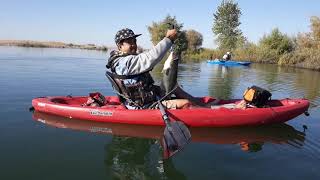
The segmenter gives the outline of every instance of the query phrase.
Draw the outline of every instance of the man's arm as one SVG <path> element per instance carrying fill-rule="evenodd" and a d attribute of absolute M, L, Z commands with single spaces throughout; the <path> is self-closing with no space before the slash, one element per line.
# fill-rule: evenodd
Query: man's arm
<path fill-rule="evenodd" d="M 174 41 L 177 37 L 177 32 L 175 29 L 167 30 L 166 37 L 150 50 L 148 52 L 142 53 L 138 55 L 131 55 L 119 58 L 119 68 L 115 68 L 117 72 L 123 75 L 133 75 L 142 73 L 151 70 L 156 64 L 160 62 L 172 45 Z"/>
<path fill-rule="evenodd" d="M 158 43 L 158 44 L 148 51 L 137 55 L 131 55 L 119 58 L 119 65 L 123 67 L 124 66 L 127 68 L 120 68 L 117 70 L 123 70 L 126 72 L 121 72 L 121 74 L 126 75 L 131 75 L 138 74 L 151 70 L 154 66 L 160 62 L 170 48 L 172 44 L 171 40 L 169 38 L 165 38 Z"/>
<path fill-rule="evenodd" d="M 126 58 L 126 65 L 128 69 L 127 69 L 128 74 L 137 74 L 145 72 L 150 70 L 158 63 L 162 60 L 166 53 L 170 48 L 172 45 L 171 39 L 165 38 L 158 43 L 158 44 L 148 51 L 143 53 L 141 53 L 138 55 L 130 55 L 123 58 Z"/>

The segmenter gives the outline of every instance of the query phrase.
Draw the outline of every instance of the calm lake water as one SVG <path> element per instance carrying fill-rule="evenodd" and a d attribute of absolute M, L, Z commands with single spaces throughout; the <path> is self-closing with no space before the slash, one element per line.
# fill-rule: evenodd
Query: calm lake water
<path fill-rule="evenodd" d="M 169 160 L 161 161 L 161 148 L 157 139 L 161 134 L 162 129 L 154 127 L 131 126 L 112 124 L 91 124 L 86 122 L 70 121 L 63 118 L 41 114 L 33 114 L 28 111 L 32 99 L 39 96 L 78 95 L 87 95 L 91 92 L 98 91 L 106 95 L 114 95 L 110 84 L 104 76 L 105 70 L 106 54 L 102 52 L 66 49 L 55 49 L 0 47 L 0 140 L 1 144 L 0 153 L 0 179 L 108 179 L 259 179 L 320 179 L 320 108 L 320 72 L 272 65 L 253 64 L 249 67 L 227 67 L 202 63 L 181 64 L 178 79 L 180 84 L 190 93 L 197 96 L 209 95 L 221 98 L 241 98 L 244 89 L 252 85 L 258 85 L 271 91 L 274 99 L 279 98 L 299 98 L 304 97 L 310 100 L 311 104 L 309 117 L 302 115 L 284 124 L 259 127 L 225 128 L 213 128 L 191 129 L 193 140 L 185 149 Z M 160 66 L 154 68 L 153 77 L 157 80 L 161 79 Z"/>

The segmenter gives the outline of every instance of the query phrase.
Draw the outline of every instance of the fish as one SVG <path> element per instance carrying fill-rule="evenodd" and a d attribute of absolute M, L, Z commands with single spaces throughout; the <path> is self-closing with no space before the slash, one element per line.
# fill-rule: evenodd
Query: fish
<path fill-rule="evenodd" d="M 178 63 L 179 65 L 180 54 L 177 54 L 172 51 L 171 51 L 169 55 L 164 64 L 164 66 L 162 70 L 163 76 L 163 78 L 161 84 L 161 89 L 166 92 L 164 93 L 166 94 L 170 93 L 177 85 Z"/>
<path fill-rule="evenodd" d="M 164 94 L 162 94 L 163 99 L 171 99 L 171 95 L 173 95 L 177 98 L 182 99 L 187 99 L 193 104 L 198 106 L 207 107 L 208 105 L 200 100 L 200 99 L 194 97 L 190 94 L 183 90 L 179 85 L 177 81 L 178 69 L 179 62 L 181 59 L 181 53 L 177 53 L 172 50 L 171 51 L 169 55 L 164 64 L 164 66 L 162 70 L 163 76 L 162 83 L 161 81 L 160 87 Z"/>

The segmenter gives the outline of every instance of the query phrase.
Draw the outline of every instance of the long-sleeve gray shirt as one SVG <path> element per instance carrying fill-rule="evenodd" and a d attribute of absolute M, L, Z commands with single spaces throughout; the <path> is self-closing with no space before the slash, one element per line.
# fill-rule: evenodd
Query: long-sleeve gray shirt
<path fill-rule="evenodd" d="M 113 65 L 114 65 L 115 73 L 119 75 L 131 75 L 140 74 L 144 72 L 150 71 L 154 66 L 162 60 L 166 53 L 170 48 L 172 46 L 172 42 L 169 38 L 165 38 L 159 42 L 156 46 L 152 47 L 149 51 L 134 55 L 121 56 L 115 59 Z"/>

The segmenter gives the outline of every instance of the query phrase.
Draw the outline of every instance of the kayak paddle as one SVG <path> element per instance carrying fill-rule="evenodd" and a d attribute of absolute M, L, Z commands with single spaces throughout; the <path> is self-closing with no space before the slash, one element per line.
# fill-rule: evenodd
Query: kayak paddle
<path fill-rule="evenodd" d="M 162 140 L 163 149 L 163 153 L 164 159 L 168 159 L 169 158 L 184 148 L 185 145 L 189 143 L 191 139 L 191 135 L 189 130 L 185 124 L 183 122 L 179 121 L 170 121 L 170 120 L 161 102 L 158 99 L 158 103 L 161 114 L 165 124 L 164 134 Z"/>

